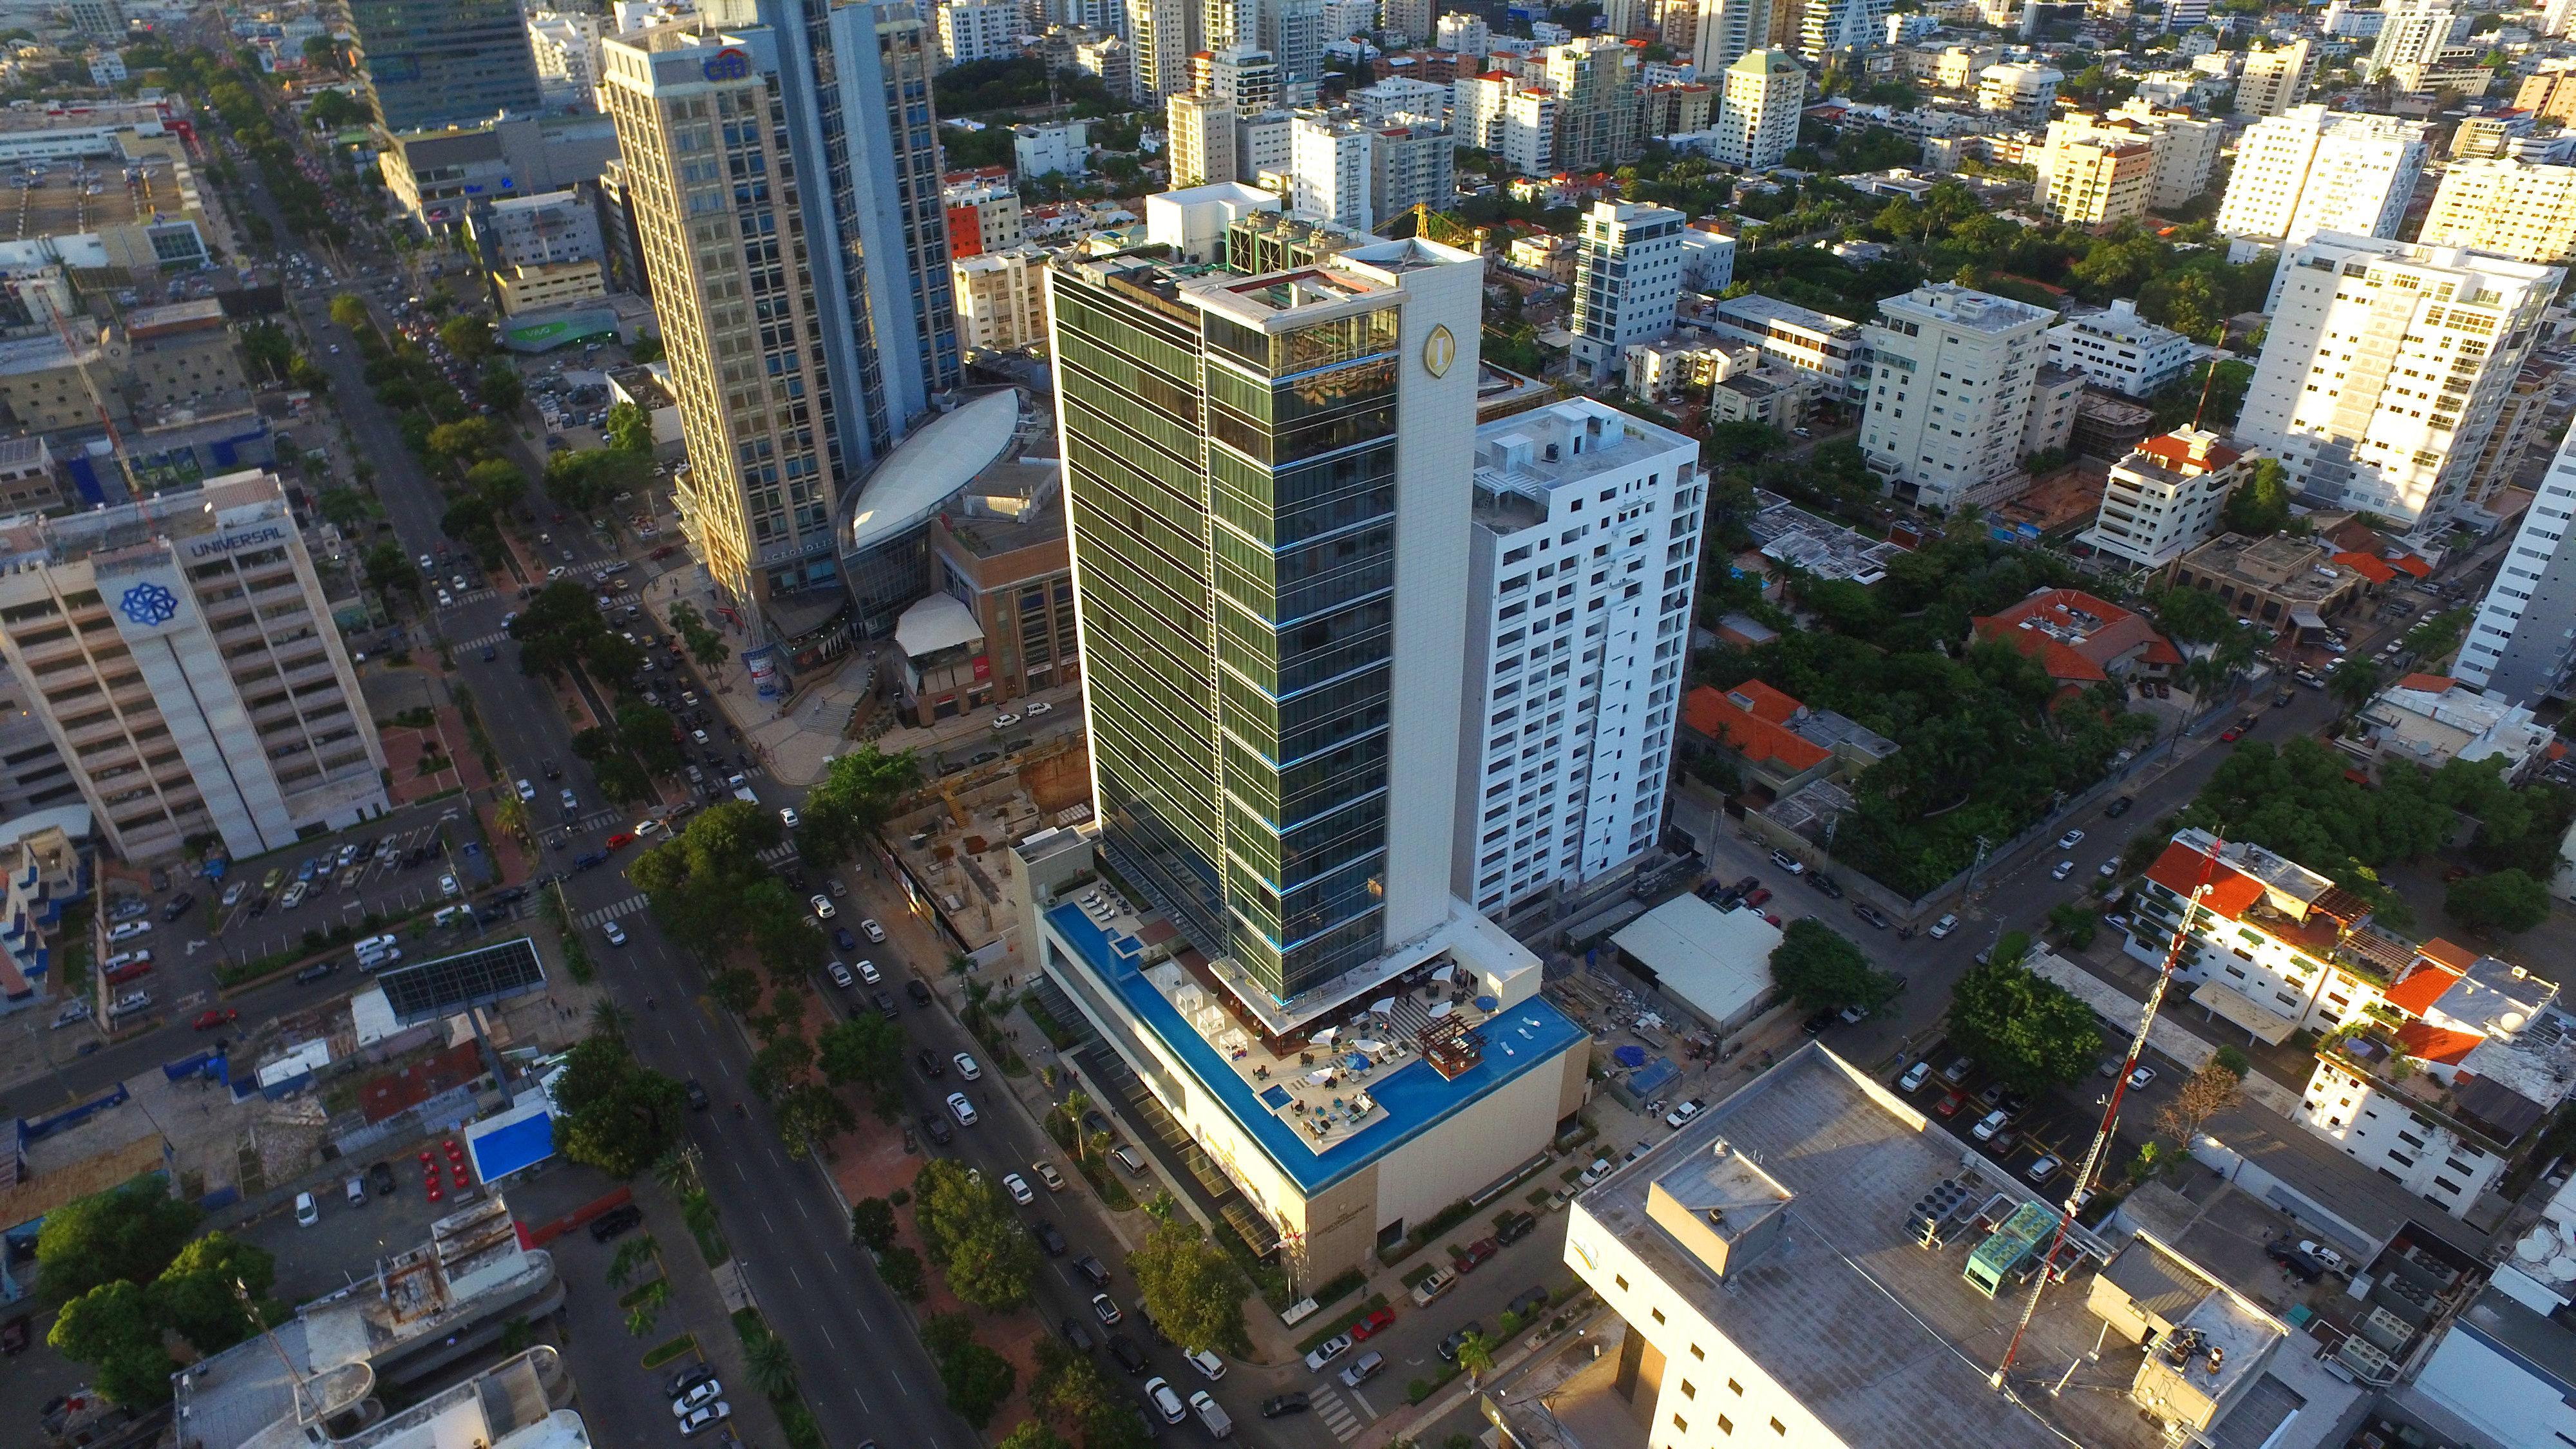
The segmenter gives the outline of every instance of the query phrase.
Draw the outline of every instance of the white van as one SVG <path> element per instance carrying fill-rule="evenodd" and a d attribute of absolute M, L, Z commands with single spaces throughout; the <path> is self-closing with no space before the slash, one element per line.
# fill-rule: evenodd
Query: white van
<path fill-rule="evenodd" d="M 360 970 L 372 972 L 385 965 L 401 961 L 401 953 L 396 943 L 398 939 L 394 934 L 384 934 L 361 939 L 353 947 Z"/>

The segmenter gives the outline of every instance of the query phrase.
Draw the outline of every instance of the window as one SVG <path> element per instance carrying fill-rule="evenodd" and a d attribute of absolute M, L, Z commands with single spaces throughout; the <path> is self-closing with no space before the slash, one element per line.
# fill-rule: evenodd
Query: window
<path fill-rule="evenodd" d="M 1618 1275 L 1614 1275 L 1614 1281 L 1620 1290 L 1625 1291 L 1629 1289 L 1629 1285 L 1624 1276 Z"/>
<path fill-rule="evenodd" d="M 1690 1382 L 1686 1380 L 1681 1383 L 1681 1389 L 1686 1398 L 1695 1400 L 1695 1386 Z"/>
<path fill-rule="evenodd" d="M 1722 1434 L 1731 1434 L 1732 1430 L 1731 1420 L 1726 1416 L 1721 1414 L 1718 1419 L 1719 1429 Z"/>
<path fill-rule="evenodd" d="M 1727 1385 L 1730 1390 L 1740 1397 L 1744 1392 L 1740 1383 L 1730 1378 Z"/>
<path fill-rule="evenodd" d="M 1785 1436 L 1787 1432 L 1786 1426 L 1774 1416 L 1769 1422 L 1776 1434 Z"/>
<path fill-rule="evenodd" d="M 1666 1317 L 1662 1310 L 1658 1308 L 1650 1310 L 1651 1316 L 1656 1323 L 1660 1325 L 1666 1323 Z"/>
<path fill-rule="evenodd" d="M 1704 1361 L 1706 1357 L 1704 1350 L 1696 1344 L 1691 1344 L 1689 1350 L 1692 1356 L 1696 1359 Z"/>

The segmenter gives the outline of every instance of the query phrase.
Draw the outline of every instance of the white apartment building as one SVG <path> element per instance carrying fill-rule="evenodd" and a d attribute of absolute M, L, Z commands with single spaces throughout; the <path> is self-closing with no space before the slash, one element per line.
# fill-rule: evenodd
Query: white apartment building
<path fill-rule="evenodd" d="M 2155 180 L 2149 204 L 2156 209 L 2178 208 L 2194 200 L 2206 189 L 2220 151 L 2230 132 L 2223 122 L 2203 118 L 2191 112 L 2158 106 L 2136 95 L 2103 119 L 2136 131 L 2154 147 L 2156 156 Z"/>
<path fill-rule="evenodd" d="M 1184 91 L 1171 94 L 1166 101 L 1166 136 L 1172 188 L 1183 189 L 1238 180 L 1236 127 L 1238 118 L 1232 106 L 1219 97 Z"/>
<path fill-rule="evenodd" d="M 2046 333 L 2056 314 L 2017 301 L 1942 282 L 1881 301 L 1878 317 L 1862 331 L 1870 356 L 1870 391 L 1860 439 L 1866 462 L 1896 497 L 1938 508 L 1976 500 L 1977 490 L 2017 474 L 2036 372 L 2047 360 Z"/>
<path fill-rule="evenodd" d="M 1489 423 L 1477 429 L 1474 522 L 1469 539 L 1470 601 L 1453 893 L 1490 915 L 1612 871 L 1652 844 L 1661 816 L 1691 619 L 1705 493 L 1694 439 L 1579 397 Z"/>
<path fill-rule="evenodd" d="M 2037 190 L 2043 208 L 2051 217 L 2069 226 L 2097 227 L 2144 216 L 2153 191 L 2155 164 L 2154 147 L 2142 139 L 2123 139 L 2088 127 L 2080 134 L 2060 136 L 2053 124 L 2048 146 L 2039 154 L 2047 169 L 2044 184 Z"/>
<path fill-rule="evenodd" d="M 2031 62 L 2009 62 L 1986 67 L 1978 76 L 1978 106 L 1983 111 L 2008 114 L 2028 124 L 2038 124 L 2049 115 L 2065 75 L 2048 65 Z"/>
<path fill-rule="evenodd" d="M 2576 253 L 2576 165 L 2539 165 L 2504 159 L 2480 159 L 2455 162 L 2445 171 L 2418 237 L 2426 245 L 2454 245 L 2537 263 L 2562 263 Z"/>
<path fill-rule="evenodd" d="M 951 266 L 961 347 L 983 353 L 1014 351 L 1046 339 L 1044 274 L 1049 256 L 1043 248 L 1025 244 L 952 260 Z"/>
<path fill-rule="evenodd" d="M 2233 447 L 2216 432 L 2186 428 L 2145 440 L 2111 468 L 2095 524 L 2078 537 L 2107 556 L 2139 569 L 2161 570 L 2218 533 L 2226 499 L 2251 472 L 2253 456 Z"/>
<path fill-rule="evenodd" d="M 1282 101 L 1278 63 L 1269 51 L 1250 47 L 1235 47 L 1192 58 L 1194 66 L 1204 66 L 1205 84 L 1200 89 L 1229 103 L 1235 110 L 1239 119 L 1260 115 L 1280 107 Z"/>
<path fill-rule="evenodd" d="M 2496 697 L 2534 705 L 2562 691 L 2576 662 L 2576 537 L 2576 439 L 2572 429 L 2548 468 L 2451 668 L 2453 676 Z"/>
<path fill-rule="evenodd" d="M 472 233 L 487 270 L 506 266 L 537 267 L 603 259 L 604 251 L 597 209 L 582 193 L 569 188 L 558 191 L 503 197 L 468 212 Z"/>
<path fill-rule="evenodd" d="M 1237 149 L 1236 172 L 1237 180 L 1280 186 L 1283 196 L 1293 187 L 1290 178 L 1293 167 L 1294 113 L 1275 109 L 1255 115 L 1238 115 L 1235 132 Z M 1272 180 L 1262 182 L 1266 175 Z"/>
<path fill-rule="evenodd" d="M 1574 357 L 1600 381 L 1618 373 L 1627 345 L 1661 336 L 1674 325 L 1682 273 L 1682 235 L 1687 218 L 1680 212 L 1643 203 L 1599 201 L 1585 215 L 1578 245 L 1571 324 Z"/>
<path fill-rule="evenodd" d="M 1447 126 L 1435 120 L 1398 116 L 1392 122 L 1375 124 L 1370 149 L 1370 208 L 1381 224 L 1418 204 L 1441 210 L 1455 202 L 1455 139 Z"/>
<path fill-rule="evenodd" d="M 1773 34 L 1774 20 L 1782 18 L 1781 9 L 1770 0 L 1696 0 L 1696 18 L 1690 57 L 1699 77 L 1717 76 L 1750 51 L 1792 43 L 1794 36 Z"/>
<path fill-rule="evenodd" d="M 2474 16 L 2467 11 L 2454 9 L 2454 0 L 2393 0 L 2382 7 L 2384 17 L 2368 62 L 2370 73 L 2437 66 L 2452 47 L 2466 42 Z"/>
<path fill-rule="evenodd" d="M 1870 373 L 1862 326 L 1856 322 L 1758 294 L 1719 300 L 1709 315 L 1714 330 L 1722 337 L 1753 343 L 1770 359 L 1823 380 L 1822 396 L 1837 403 L 1856 404 L 1867 397 Z"/>
<path fill-rule="evenodd" d="M 0 655 L 19 684 L 18 703 L 38 718 L 76 777 L 106 843 L 122 858 L 141 860 L 176 855 L 192 837 L 215 835 L 230 855 L 245 858 L 293 845 L 305 831 L 343 828 L 387 812 L 384 752 L 279 479 L 254 470 L 210 480 L 199 490 L 53 519 L 25 515 L 0 527 Z"/>
<path fill-rule="evenodd" d="M 1195 48 L 1195 8 L 1191 0 L 1124 0 L 1126 31 L 1135 70 L 1137 97 L 1149 106 L 1154 99 L 1194 89 L 1191 58 Z"/>
<path fill-rule="evenodd" d="M 1019 54 L 1024 12 L 1016 0 L 943 0 L 935 9 L 936 35 L 942 69 L 984 60 L 1013 58 Z"/>
<path fill-rule="evenodd" d="M 1718 137 L 1714 160 L 1760 172 L 1779 165 L 1796 143 L 1808 76 L 1802 64 L 1787 50 L 1765 48 L 1749 51 L 1728 66 L 1722 76 L 1714 127 Z"/>
<path fill-rule="evenodd" d="M 1482 17 L 1469 13 L 1442 14 L 1437 19 L 1433 41 L 1434 48 L 1451 52 L 1463 57 L 1480 57 L 1487 53 L 1492 39 L 1488 24 Z"/>
<path fill-rule="evenodd" d="M 1327 39 L 1323 0 L 1261 0 L 1257 41 L 1272 54 L 1278 64 L 1283 103 L 1295 105 L 1314 103 L 1323 49 Z"/>
<path fill-rule="evenodd" d="M 1292 189 L 1289 198 L 1290 213 L 1363 233 L 1373 230 L 1375 217 L 1371 207 L 1372 157 L 1376 133 L 1350 114 L 1299 110 L 1294 116 L 1291 145 Z"/>
<path fill-rule="evenodd" d="M 2298 38 L 2272 48 L 2251 50 L 2245 54 L 2234 102 L 2234 114 L 2254 120 L 2280 115 L 2303 101 L 2315 70 L 2315 58 L 2310 40 Z"/>
<path fill-rule="evenodd" d="M 2082 372 L 2094 383 L 2131 397 L 2144 398 L 2182 377 L 2189 370 L 2194 350 L 2191 340 L 2180 332 L 2149 322 L 2138 314 L 2133 299 L 2114 299 L 2106 311 L 2080 316 L 2048 330 L 2049 358 L 2059 366 Z"/>
<path fill-rule="evenodd" d="M 1086 121 L 1074 120 L 1048 124 L 1024 124 L 1013 127 L 1014 158 L 1017 175 L 1024 180 L 1055 173 L 1078 177 L 1087 173 L 1088 147 Z"/>
<path fill-rule="evenodd" d="M 2288 248 L 2326 230 L 2365 236 L 2393 236 L 2420 174 L 2427 151 L 2425 123 L 2384 116 L 2329 112 L 2326 107 L 2309 103 L 2257 122 L 2239 137 L 2234 168 L 2214 226 L 2221 234 Z"/>
<path fill-rule="evenodd" d="M 2266 343 L 2236 428 L 2239 441 L 2280 458 L 2291 488 L 2324 506 L 2371 511 L 2405 529 L 2437 528 L 2459 504 L 2562 277 L 2562 269 L 2440 248 L 2326 231 L 2283 256 Z"/>
<path fill-rule="evenodd" d="M 1688 289 L 1712 294 L 1725 290 L 1733 280 L 1738 241 L 1705 225 L 1693 224 L 1683 232 L 1683 286 Z"/>
<path fill-rule="evenodd" d="M 1557 169 L 1556 137 L 1559 100 L 1554 94 L 1540 87 L 1520 86 L 1504 95 L 1494 127 L 1493 151 L 1508 171 L 1516 175 L 1547 176 Z"/>
<path fill-rule="evenodd" d="M 526 13 L 526 31 L 542 97 L 549 110 L 570 106 L 597 109 L 595 87 L 601 72 L 602 18 L 596 14 L 532 9 Z"/>
<path fill-rule="evenodd" d="M 1362 117 L 1371 124 L 1384 124 L 1398 114 L 1440 120 L 1449 116 L 1455 83 L 1444 85 L 1408 77 L 1392 77 L 1349 93 L 1349 103 L 1358 108 Z"/>

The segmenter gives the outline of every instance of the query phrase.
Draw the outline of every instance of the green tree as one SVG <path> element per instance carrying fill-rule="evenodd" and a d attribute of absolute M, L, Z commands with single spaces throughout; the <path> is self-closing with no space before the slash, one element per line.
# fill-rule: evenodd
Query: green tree
<path fill-rule="evenodd" d="M 1864 953 L 1852 942 L 1811 917 L 1791 921 L 1769 959 L 1774 981 L 1803 1009 L 1811 1011 L 1837 1010 L 1852 1006 L 1874 1008 L 1894 993 L 1894 980 L 1873 969 Z"/>
<path fill-rule="evenodd" d="M 954 1162 L 941 1159 L 926 1164 L 913 1185 L 915 1221 L 930 1260 L 947 1274 L 952 1289 L 962 1300 L 995 1310 L 1015 1306 L 1027 1296 L 1038 1266 L 1036 1250 L 1000 1190 Z"/>
<path fill-rule="evenodd" d="M 2531 929 L 2550 919 L 2551 901 L 2545 885 L 2517 867 L 2468 877 L 2452 883 L 2445 893 L 2444 912 L 2472 930 L 2517 933 Z"/>
<path fill-rule="evenodd" d="M 493 409 L 496 414 L 507 415 L 515 412 L 525 400 L 524 383 L 516 367 L 506 359 L 492 356 L 484 361 L 477 377 L 476 389 L 479 400 Z"/>
<path fill-rule="evenodd" d="M 772 1332 L 763 1331 L 745 1342 L 745 1360 L 753 1381 L 765 1396 L 775 1400 L 789 1397 L 797 1391 L 797 1373 L 793 1353 L 779 1336 Z"/>
<path fill-rule="evenodd" d="M 416 564 L 398 542 L 388 541 L 374 546 L 367 552 L 365 569 L 369 584 L 382 593 L 405 592 L 417 599 L 421 592 L 421 578 Z"/>
<path fill-rule="evenodd" d="M 1493 1344 L 1482 1332 L 1470 1332 L 1458 1344 L 1456 1362 L 1469 1375 L 1471 1383 L 1479 1381 L 1483 1375 L 1491 1371 L 1494 1363 Z"/>
<path fill-rule="evenodd" d="M 892 1206 L 887 1199 L 879 1197 L 864 1197 L 853 1202 L 851 1208 L 852 1238 L 854 1245 L 880 1253 L 895 1242 L 897 1225 Z"/>
<path fill-rule="evenodd" d="M 1016 1385 L 1016 1370 L 1007 1358 L 973 1339 L 972 1322 L 962 1313 L 934 1315 L 922 1321 L 919 1334 L 939 1371 L 949 1404 L 971 1425 L 981 1430 Z"/>
<path fill-rule="evenodd" d="M 1073 1449 L 1072 1444 L 1050 1427 L 1035 1419 L 1023 1421 L 998 1443 L 997 1449 Z"/>
<path fill-rule="evenodd" d="M 265 373 L 271 381 L 284 381 L 294 357 L 294 349 L 283 328 L 275 323 L 263 322 L 251 324 L 241 329 L 240 337 L 242 349 L 249 362 L 257 369 Z"/>
<path fill-rule="evenodd" d="M 145 1286 L 121 1279 L 97 1286 L 66 1303 L 48 1334 L 47 1344 L 66 1358 L 90 1366 L 90 1384 L 111 1401 L 138 1410 L 166 1403 L 170 1395 L 169 1377 L 176 1366 L 166 1345 L 163 1323 Z"/>
<path fill-rule="evenodd" d="M 433 426 L 426 439 L 430 454 L 457 464 L 469 463 L 486 457 L 498 450 L 501 440 L 500 431 L 488 418 L 469 417 Z"/>
<path fill-rule="evenodd" d="M 655 446 L 650 414 L 632 402 L 619 402 L 609 409 L 603 431 L 609 450 L 627 454 L 649 456 Z"/>
<path fill-rule="evenodd" d="M 554 1096 L 562 1114 L 555 1119 L 556 1147 L 573 1161 L 587 1163 L 619 1177 L 630 1177 L 650 1166 L 677 1142 L 686 1115 L 685 1090 L 681 1082 L 639 1065 L 619 1038 L 592 1036 L 574 1047 Z"/>
<path fill-rule="evenodd" d="M 782 1145 L 792 1154 L 801 1155 L 821 1150 L 834 1137 L 856 1130 L 857 1116 L 839 1096 L 821 1083 L 805 1082 L 788 1089 L 772 1107 Z"/>
<path fill-rule="evenodd" d="M 2222 513 L 2222 523 L 2228 531 L 2259 538 L 2281 531 L 2291 523 L 2291 500 L 2282 466 L 2275 458 L 2257 458 L 2249 477 L 2230 494 Z"/>
<path fill-rule="evenodd" d="M 2152 590 L 2145 599 L 2165 634 L 2178 641 L 2208 643 L 2226 636 L 2241 627 L 2233 613 L 2212 591 L 2177 586 Z"/>
<path fill-rule="evenodd" d="M 240 1342 L 255 1326 L 236 1293 L 236 1284 L 254 1300 L 266 1299 L 275 1279 L 273 1254 L 217 1231 L 189 1243 L 152 1284 L 152 1299 L 164 1322 L 174 1328 L 201 1355 L 210 1355 Z M 263 1321 L 280 1321 L 263 1314 Z"/>
<path fill-rule="evenodd" d="M 2365 706 L 2379 691 L 2382 676 L 2379 666 L 2373 661 L 2356 655 L 2345 658 L 2338 662 L 2329 673 L 2326 680 L 2327 692 L 2347 713 L 2356 712 Z"/>
<path fill-rule="evenodd" d="M 1999 960 L 1969 969 L 1955 988 L 1949 1016 L 1951 1041 L 2008 1086 L 2033 1093 L 2078 1081 L 2094 1066 L 2103 1045 L 2089 1008 L 2072 994 L 2018 964 Z"/>
<path fill-rule="evenodd" d="M 810 790 L 802 807 L 798 846 L 805 858 L 825 867 L 839 864 L 864 846 L 894 811 L 899 802 L 921 782 L 920 768 L 910 750 L 888 756 L 869 743 L 831 760 L 825 779 Z"/>
<path fill-rule="evenodd" d="M 826 1081 L 835 1086 L 857 1085 L 868 1091 L 880 1119 L 894 1123 L 903 1109 L 904 1056 L 905 1038 L 900 1028 L 873 1012 L 861 1012 L 825 1030 L 819 1037 L 819 1065 Z"/>
<path fill-rule="evenodd" d="M 354 333 L 372 326 L 371 314 L 364 301 L 356 295 L 343 293 L 334 296 L 329 303 L 329 316 L 334 323 Z"/>
<path fill-rule="evenodd" d="M 746 802 L 729 801 L 700 812 L 684 829 L 636 859 L 628 877 L 648 895 L 658 924 L 677 942 L 708 957 L 718 957 L 741 940 L 745 897 L 756 884 L 775 879 L 758 855 L 779 842 L 781 828 L 776 814 Z"/>
<path fill-rule="evenodd" d="M 73 1201 L 45 1216 L 35 1248 L 43 1289 L 49 1297 L 66 1301 L 113 1282 L 149 1283 L 177 1258 L 202 1216 L 195 1204 L 172 1197 L 166 1179 L 154 1174 Z"/>
<path fill-rule="evenodd" d="M 1159 1222 L 1128 1260 L 1148 1311 L 1164 1333 L 1186 1347 L 1215 1349 L 1239 1356 L 1251 1351 L 1241 1305 L 1249 1289 L 1240 1268 L 1207 1238 L 1197 1222 L 1178 1216 Z"/>
<path fill-rule="evenodd" d="M 448 349 L 466 362 L 478 362 L 493 352 L 495 345 L 491 323 L 477 316 L 461 315 L 449 319 L 439 326 L 438 336 Z"/>
<path fill-rule="evenodd" d="M 2096 913 L 2081 901 L 2067 901 L 2051 908 L 2048 915 L 2049 926 L 2067 946 L 2079 951 L 2089 946 L 2097 934 L 2100 922 Z"/>

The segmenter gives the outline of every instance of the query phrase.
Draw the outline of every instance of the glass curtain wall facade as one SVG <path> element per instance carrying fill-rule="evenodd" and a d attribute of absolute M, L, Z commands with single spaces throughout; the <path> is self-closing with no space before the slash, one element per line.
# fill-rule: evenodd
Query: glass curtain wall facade
<path fill-rule="evenodd" d="M 1330 300 L 1299 326 L 1293 280 L 1273 285 L 1287 327 L 1269 331 L 1184 303 L 1157 268 L 1105 264 L 1052 274 L 1058 374 L 1103 840 L 1114 868 L 1170 909 L 1204 950 L 1234 958 L 1252 979 L 1283 1001 L 1374 959 L 1383 950 L 1388 828 L 1388 731 L 1393 669 L 1398 317 L 1393 293 L 1374 308 Z"/>

